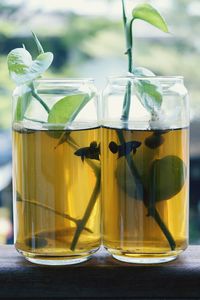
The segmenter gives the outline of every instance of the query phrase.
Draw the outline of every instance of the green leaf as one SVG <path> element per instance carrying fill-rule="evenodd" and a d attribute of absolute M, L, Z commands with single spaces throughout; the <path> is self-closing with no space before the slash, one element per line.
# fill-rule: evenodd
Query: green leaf
<path fill-rule="evenodd" d="M 149 184 L 154 191 L 155 199 L 155 201 L 158 201 L 167 200 L 171 198 L 180 192 L 185 182 L 186 176 L 186 167 L 183 161 L 177 156 L 170 155 L 158 160 L 154 160 L 151 167 L 149 177 L 150 181 Z"/>
<path fill-rule="evenodd" d="M 138 96 L 140 101 L 145 108 L 151 113 L 153 113 L 157 112 L 160 108 L 162 104 L 162 92 L 159 87 L 159 86 L 156 85 L 151 83 L 150 81 L 144 80 L 138 80 L 138 81 L 136 84 L 137 90 L 136 92 Z"/>
<path fill-rule="evenodd" d="M 167 156 L 159 160 L 153 160 L 149 168 L 148 164 L 150 159 L 150 156 L 147 160 L 146 157 L 142 156 L 146 160 L 143 165 L 144 165 L 147 172 L 141 169 L 141 176 L 144 187 L 148 190 L 149 194 L 149 205 L 156 202 L 170 199 L 174 196 L 180 192 L 185 182 L 186 178 L 187 169 L 183 161 L 177 156 L 170 155 L 172 156 Z M 139 198 L 138 192 L 138 188 L 142 188 L 136 186 L 135 180 L 133 178 L 130 170 L 125 159 L 119 159 L 116 170 L 116 178 L 119 185 L 122 190 L 130 197 L 141 202 L 143 199 Z M 137 168 L 141 167 L 141 164 L 138 164 Z M 155 199 L 151 199 L 153 194 Z"/>
<path fill-rule="evenodd" d="M 36 79 L 40 76 L 48 69 L 51 64 L 53 60 L 53 54 L 49 52 L 40 54 L 33 62 L 32 58 L 30 54 L 26 49 L 22 48 L 18 48 L 13 50 L 8 54 L 7 62 L 10 75 L 13 80 L 17 85 L 21 85 L 27 83 L 28 83 Z"/>
<path fill-rule="evenodd" d="M 14 119 L 15 121 L 19 121 L 23 120 L 25 114 L 31 101 L 32 96 L 31 93 L 31 89 L 27 86 L 20 86 L 18 90 L 18 94 L 20 94 L 20 96 L 18 98 L 15 113 Z"/>
<path fill-rule="evenodd" d="M 168 27 L 164 19 L 161 15 L 154 7 L 147 3 L 142 3 L 144 4 L 140 4 L 135 7 L 132 12 L 133 19 L 139 19 L 147 22 L 164 32 L 169 33 Z"/>
<path fill-rule="evenodd" d="M 32 31 L 33 38 L 36 44 L 38 51 L 39 54 L 45 53 L 44 52 L 43 48 L 39 40 L 34 32 Z"/>
<path fill-rule="evenodd" d="M 54 124 L 56 123 L 65 124 L 74 120 L 80 111 L 86 104 L 90 99 L 89 95 L 87 94 L 78 94 L 74 95 L 67 96 L 55 103 L 55 104 L 52 108 L 49 114 L 48 119 L 48 123 L 52 123 Z"/>
<path fill-rule="evenodd" d="M 16 84 L 19 84 L 24 83 L 26 76 L 23 76 L 28 73 L 30 68 L 32 64 L 32 58 L 30 54 L 26 49 L 22 48 L 17 48 L 13 50 L 8 54 L 7 61 L 9 72 L 11 77 Z"/>
<path fill-rule="evenodd" d="M 140 77 L 140 76 L 143 77 L 151 77 L 156 76 L 152 71 L 146 68 L 142 67 L 135 67 L 133 70 L 133 75 Z"/>
<path fill-rule="evenodd" d="M 40 54 L 33 62 L 30 68 L 28 76 L 29 76 L 30 80 L 36 79 L 38 77 L 48 69 L 51 64 L 53 60 L 53 54 L 50 52 L 45 52 L 47 53 Z"/>
<path fill-rule="evenodd" d="M 133 74 L 137 77 L 141 77 L 141 79 L 139 78 L 135 80 L 136 93 L 142 105 L 152 114 L 156 114 L 157 112 L 160 108 L 161 107 L 163 98 L 162 94 L 162 88 L 160 84 L 156 82 L 155 81 L 153 77 L 156 75 L 151 71 L 145 68 L 141 67 L 137 67 L 133 69 Z M 145 77 L 151 77 L 153 78 L 148 78 L 145 81 Z"/>

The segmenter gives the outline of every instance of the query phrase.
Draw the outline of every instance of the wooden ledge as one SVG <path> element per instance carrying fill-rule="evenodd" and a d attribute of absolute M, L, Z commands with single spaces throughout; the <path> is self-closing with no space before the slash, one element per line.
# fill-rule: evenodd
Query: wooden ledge
<path fill-rule="evenodd" d="M 166 264 L 150 266 L 133 265 L 119 262 L 113 259 L 103 250 L 99 251 L 92 259 L 85 263 L 79 265 L 56 267 L 39 266 L 30 263 L 17 253 L 13 246 L 0 246 L 0 298 L 4 299 L 8 298 L 31 299 L 116 299 L 200 299 L 200 246 L 191 246 L 175 261 Z"/>

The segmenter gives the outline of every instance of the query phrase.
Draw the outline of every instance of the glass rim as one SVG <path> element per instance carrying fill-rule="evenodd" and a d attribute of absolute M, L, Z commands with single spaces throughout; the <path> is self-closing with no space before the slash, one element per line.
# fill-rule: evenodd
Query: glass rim
<path fill-rule="evenodd" d="M 94 81 L 94 79 L 89 77 L 88 78 L 80 77 L 75 78 L 71 77 L 72 78 L 68 77 L 70 78 L 43 78 L 34 80 L 35 83 L 42 84 L 61 84 L 63 85 L 72 83 L 73 84 L 80 84 L 85 82 L 88 83 L 93 83 Z"/>
<path fill-rule="evenodd" d="M 132 74 L 134 75 L 115 76 L 110 76 L 108 77 L 108 81 L 112 81 L 127 80 L 135 80 L 133 79 L 140 80 L 159 80 L 165 82 L 180 80 L 184 81 L 184 76 L 179 75 L 171 76 L 140 76 L 136 75 Z"/>

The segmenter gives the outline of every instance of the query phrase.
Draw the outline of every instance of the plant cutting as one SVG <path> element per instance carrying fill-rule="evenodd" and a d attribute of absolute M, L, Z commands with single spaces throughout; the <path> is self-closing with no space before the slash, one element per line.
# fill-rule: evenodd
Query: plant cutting
<path fill-rule="evenodd" d="M 187 92 L 183 85 L 182 77 L 158 77 L 151 71 L 143 67 L 135 67 L 133 55 L 133 25 L 138 20 L 145 21 L 164 32 L 169 33 L 168 27 L 163 17 L 154 7 L 147 3 L 140 4 L 133 8 L 131 18 L 127 17 L 125 1 L 122 0 L 122 8 L 123 22 L 127 48 L 125 53 L 128 57 L 128 75 L 124 76 L 111 78 L 104 94 L 104 118 L 103 139 L 104 143 L 103 152 L 103 172 L 104 244 L 115 258 L 123 261 L 149 263 L 165 262 L 174 259 L 187 245 L 187 233 L 188 169 L 188 129 L 189 123 L 187 101 Z M 118 107 L 117 112 L 114 118 L 110 107 L 116 97 L 115 104 L 122 108 L 121 113 Z M 112 216 L 109 218 L 111 206 L 113 211 Z M 181 117 L 181 109 L 184 113 L 185 119 Z M 171 97 L 175 106 L 171 107 Z M 112 186 L 112 190 L 108 190 L 108 186 Z M 183 102 L 176 102 L 181 98 Z"/>
<path fill-rule="evenodd" d="M 41 79 L 44 73 L 50 66 L 53 60 L 53 54 L 44 50 L 34 32 L 33 37 L 38 50 L 38 56 L 34 59 L 24 46 L 13 50 L 8 55 L 8 67 L 11 77 L 18 87 L 14 90 L 13 123 L 14 200 L 15 206 L 15 224 L 18 224 L 16 228 L 15 245 L 18 251 L 22 253 L 31 262 L 50 265 L 57 265 L 78 263 L 88 259 L 92 253 L 98 249 L 100 240 L 100 206 L 99 202 L 100 188 L 100 140 L 99 127 L 96 108 L 97 96 L 93 82 L 89 79 L 45 80 Z"/>

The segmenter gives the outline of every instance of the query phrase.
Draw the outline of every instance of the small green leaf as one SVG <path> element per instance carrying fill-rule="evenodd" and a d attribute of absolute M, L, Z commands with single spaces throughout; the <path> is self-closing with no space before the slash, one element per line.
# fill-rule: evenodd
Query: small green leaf
<path fill-rule="evenodd" d="M 135 85 L 136 89 L 136 93 L 141 103 L 149 112 L 153 114 L 157 112 L 160 108 L 161 107 L 163 98 L 162 93 L 162 89 L 161 87 L 154 79 L 155 74 L 151 71 L 145 68 L 141 67 L 137 67 L 133 69 L 133 74 L 137 77 L 141 77 L 142 79 L 138 78 L 138 80 L 136 77 Z M 152 77 L 152 79 L 150 78 L 145 79 L 145 77 Z"/>
<path fill-rule="evenodd" d="M 7 61 L 8 67 L 10 74 L 11 77 L 16 84 L 20 84 L 25 82 L 26 76 L 25 76 L 29 71 L 30 68 L 32 64 L 32 58 L 30 54 L 26 49 L 22 48 L 17 48 L 13 50 L 8 54 Z"/>
<path fill-rule="evenodd" d="M 137 84 L 136 82 L 137 90 L 138 91 L 136 91 L 141 103 L 149 112 L 154 113 L 158 110 L 160 109 L 162 102 L 162 92 L 157 85 L 153 84 L 149 81 L 145 80 L 138 80 Z"/>
<path fill-rule="evenodd" d="M 43 48 L 39 40 L 34 32 L 32 31 L 33 38 L 36 44 L 38 51 L 39 54 L 45 53 L 44 52 Z"/>
<path fill-rule="evenodd" d="M 154 7 L 147 3 L 142 3 L 144 4 L 139 4 L 133 9 L 132 13 L 133 19 L 139 19 L 147 22 L 164 32 L 169 33 L 168 27 L 164 19 L 161 15 Z"/>
<path fill-rule="evenodd" d="M 155 190 L 154 194 L 155 196 L 155 201 L 158 201 L 167 200 L 171 198 L 180 192 L 185 182 L 186 176 L 186 172 L 187 170 L 184 162 L 177 156 L 170 155 L 158 160 L 154 160 L 151 167 L 149 177 L 150 181 L 149 184 L 153 190 Z"/>
<path fill-rule="evenodd" d="M 148 77 L 152 77 L 156 75 L 150 70 L 146 68 L 142 67 L 135 67 L 133 70 L 133 75 L 140 77 L 140 76 L 142 77 L 146 77 L 144 76 Z"/>
<path fill-rule="evenodd" d="M 30 82 L 35 79 L 42 75 L 42 73 L 46 71 L 49 67 L 51 64 L 53 60 L 53 54 L 49 52 L 40 54 L 33 62 L 31 55 L 30 54 L 26 49 L 22 48 L 18 48 L 13 50 L 8 54 L 7 62 L 10 75 L 13 80 L 17 85 L 21 85 Z"/>
<path fill-rule="evenodd" d="M 55 104 L 52 108 L 49 114 L 48 119 L 48 123 L 54 123 L 66 124 L 66 123 L 74 120 L 80 111 L 86 104 L 90 99 L 89 95 L 87 94 L 77 94 L 75 95 L 67 96 L 63 98 L 57 102 Z"/>
<path fill-rule="evenodd" d="M 30 80 L 36 79 L 38 77 L 48 69 L 51 64 L 53 60 L 53 54 L 51 52 L 47 52 L 39 55 L 33 62 L 29 71 L 29 74 L 26 74 L 29 76 Z"/>
<path fill-rule="evenodd" d="M 27 86 L 24 85 L 24 86 L 19 87 L 18 93 L 20 94 L 18 98 L 16 107 L 14 119 L 15 121 L 19 121 L 23 120 L 25 114 L 31 101 L 32 96 L 31 93 L 31 89 Z"/>

